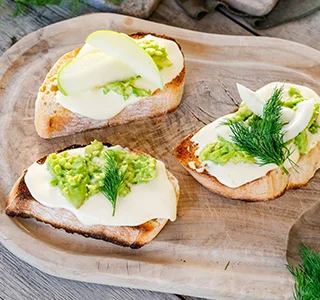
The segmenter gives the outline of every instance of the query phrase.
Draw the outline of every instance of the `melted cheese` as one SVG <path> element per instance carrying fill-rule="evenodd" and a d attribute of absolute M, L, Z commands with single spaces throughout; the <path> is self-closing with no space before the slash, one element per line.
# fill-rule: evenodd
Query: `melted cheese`
<path fill-rule="evenodd" d="M 270 164 L 260 167 L 259 165 L 251 163 L 243 163 L 243 162 L 236 164 L 229 162 L 223 166 L 214 164 L 211 160 L 203 162 L 203 166 L 209 174 L 217 178 L 218 181 L 231 188 L 236 188 L 254 180 L 264 176 L 271 170 L 279 167 L 274 164 Z M 231 142 L 231 133 L 228 127 L 220 124 L 227 119 L 232 117 L 235 114 L 229 114 L 218 119 L 199 130 L 191 139 L 191 141 L 199 146 L 194 155 L 198 156 L 202 149 L 208 144 L 218 141 L 218 135 L 220 135 Z M 273 93 L 275 87 L 279 87 L 284 86 L 283 99 L 289 98 L 288 91 L 290 87 L 298 88 L 304 98 L 309 99 L 313 98 L 315 102 L 320 103 L 320 97 L 311 89 L 303 86 L 286 83 L 274 82 L 263 87 L 256 92 L 263 101 L 267 101 Z M 320 130 L 315 134 L 308 133 L 308 151 L 315 147 L 320 140 Z M 297 163 L 300 157 L 299 151 L 295 145 L 292 142 L 289 146 L 293 152 L 290 157 L 292 161 Z M 190 167 L 201 173 L 203 169 L 195 169 L 195 164 L 189 164 Z M 291 168 L 291 165 L 287 159 L 284 166 L 288 169 Z M 320 116 L 317 121 L 320 125 Z"/>
<path fill-rule="evenodd" d="M 89 90 L 80 94 L 65 96 L 59 90 L 57 93 L 56 100 L 64 107 L 71 111 L 90 118 L 98 120 L 106 120 L 113 117 L 123 110 L 126 106 L 131 105 L 142 99 L 144 97 L 136 97 L 132 95 L 125 101 L 122 96 L 111 91 L 105 95 L 103 93 L 100 89 L 92 89 L 94 90 Z M 184 62 L 183 56 L 177 44 L 173 41 L 156 37 L 151 35 L 150 34 L 140 40 L 155 40 L 160 45 L 166 47 L 168 54 L 168 59 L 172 62 L 172 66 L 163 68 L 160 72 L 164 85 L 170 82 L 179 74 L 183 68 Z M 141 78 L 135 81 L 135 87 L 142 88 L 149 90 L 153 93 L 157 88 L 155 85 L 145 79 Z M 86 43 L 79 53 L 77 57 L 93 52 L 97 52 L 99 50 Z"/>
<path fill-rule="evenodd" d="M 52 187 L 49 183 L 52 177 L 45 163 L 41 165 L 36 162 L 29 167 L 25 177 L 26 184 L 32 196 L 39 202 L 47 207 L 56 208 L 63 208 L 72 212 L 80 222 L 86 225 L 92 225 L 127 226 L 136 226 L 156 218 L 164 218 L 173 221 L 176 219 L 176 197 L 174 188 L 167 176 L 165 165 L 162 161 L 157 161 L 156 169 L 157 171 L 157 177 L 149 182 L 144 184 L 131 185 L 131 192 L 123 198 L 119 197 L 117 200 L 116 214 L 112 218 L 112 204 L 100 193 L 91 197 L 77 210 L 61 193 L 58 187 Z M 68 150 L 71 155 L 84 155 L 83 148 Z M 115 148 L 121 149 L 120 145 Z"/>

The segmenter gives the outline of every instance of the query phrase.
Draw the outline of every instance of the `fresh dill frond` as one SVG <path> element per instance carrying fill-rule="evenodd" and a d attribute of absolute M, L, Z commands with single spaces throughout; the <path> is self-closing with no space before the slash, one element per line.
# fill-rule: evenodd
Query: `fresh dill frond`
<path fill-rule="evenodd" d="M 302 264 L 296 267 L 291 266 L 287 265 L 288 269 L 295 279 L 294 292 L 294 298 L 297 300 L 320 300 L 320 253 L 313 251 L 302 243 L 299 249 L 299 254 L 302 260 Z"/>
<path fill-rule="evenodd" d="M 248 153 L 251 156 L 257 158 L 257 163 L 261 166 L 272 163 L 278 165 L 287 175 L 289 171 L 285 168 L 284 163 L 288 158 L 291 164 L 295 164 L 289 159 L 291 152 L 287 147 L 283 139 L 285 132 L 282 131 L 283 125 L 281 117 L 282 102 L 281 99 L 283 88 L 276 88 L 273 93 L 264 106 L 263 113 L 261 118 L 257 117 L 251 119 L 249 125 L 242 121 L 241 122 L 237 122 L 231 119 L 224 123 L 230 127 L 232 134 L 232 141 L 244 151 Z"/>
<path fill-rule="evenodd" d="M 113 216 L 115 215 L 116 205 L 117 198 L 119 190 L 123 184 L 125 176 L 125 172 L 121 172 L 119 167 L 118 167 L 116 162 L 112 156 L 107 152 L 109 151 L 105 151 L 105 155 L 106 163 L 104 175 L 102 179 L 101 193 L 111 202 L 113 209 L 112 217 Z"/>

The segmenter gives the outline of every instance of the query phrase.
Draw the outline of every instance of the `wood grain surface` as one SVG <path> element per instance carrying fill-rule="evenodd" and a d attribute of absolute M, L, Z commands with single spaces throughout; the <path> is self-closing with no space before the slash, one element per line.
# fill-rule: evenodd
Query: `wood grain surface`
<path fill-rule="evenodd" d="M 123 14 L 132 16 L 140 18 L 148 18 L 154 11 L 158 5 L 161 0 L 129 0 L 123 1 L 119 4 L 113 3 L 112 1 L 98 0 L 88 0 L 87 3 L 92 6 L 102 11 Z M 276 1 L 274 0 L 268 0 L 271 1 Z"/>
<path fill-rule="evenodd" d="M 0 224 L 2 241 L 9 250 L 38 268 L 51 274 L 79 280 L 132 287 L 136 287 L 222 299 L 277 299 L 280 294 L 285 299 L 290 299 L 292 292 L 292 280 L 285 267 L 289 231 L 300 215 L 317 203 L 317 189 L 319 177 L 315 177 L 306 188 L 288 192 L 277 200 L 265 203 L 249 203 L 229 200 L 209 192 L 192 179 L 173 157 L 172 150 L 179 140 L 194 130 L 235 108 L 238 104 L 235 83 L 240 82 L 255 89 L 271 81 L 284 80 L 306 85 L 319 92 L 320 68 L 320 52 L 304 46 L 284 41 L 249 37 L 231 37 L 196 33 L 127 17 L 102 14 L 95 14 L 59 23 L 33 33 L 12 47 L 1 59 L 1 102 L 0 137 L 3 142 L 0 147 L 1 169 L 5 171 L 0 179 L 2 192 L 0 206 L 4 209 L 4 198 L 20 173 L 38 157 L 73 143 L 87 143 L 93 139 L 126 145 L 143 150 L 164 161 L 175 176 L 179 179 L 182 193 L 178 209 L 178 221 L 169 224 L 152 243 L 138 251 L 120 248 L 110 244 L 64 233 L 30 220 L 12 220 L 2 213 L 0 217 Z M 171 35 L 180 42 L 185 53 L 188 73 L 184 98 L 182 104 L 175 112 L 156 119 L 44 141 L 35 134 L 33 124 L 34 102 L 38 87 L 49 68 L 60 55 L 81 44 L 87 34 L 99 28 L 106 28 L 126 32 L 140 31 L 152 28 L 155 32 Z"/>
<path fill-rule="evenodd" d="M 146 292 L 142 293 L 137 289 L 118 288 L 56 278 L 35 269 L 17 258 L 0 244 L 0 299 L 10 300 L 21 299 L 49 299 L 46 295 L 50 295 L 51 299 L 89 299 L 93 298 L 98 299 L 158 299 L 188 299 L 191 297 L 170 295 L 170 298 L 155 292 Z M 279 37 L 300 42 L 320 50 L 320 12 L 298 21 L 261 31 L 254 30 L 240 19 L 235 18 L 222 11 L 209 14 L 199 21 L 193 20 L 186 16 L 175 2 L 170 0 L 163 0 L 150 19 L 156 22 L 204 32 L 239 35 L 259 35 Z M 44 26 L 72 17 L 73 13 L 71 9 L 64 7 L 49 6 L 31 9 L 23 16 L 12 18 L 12 14 L 15 8 L 13 1 L 4 0 L 0 12 L 0 55 L 25 35 Z M 80 13 L 88 13 L 97 11 L 95 8 L 87 7 Z"/>

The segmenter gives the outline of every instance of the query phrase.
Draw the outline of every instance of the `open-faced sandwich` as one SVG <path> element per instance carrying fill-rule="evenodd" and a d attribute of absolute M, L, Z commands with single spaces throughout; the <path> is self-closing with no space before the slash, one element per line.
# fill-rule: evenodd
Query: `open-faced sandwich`
<path fill-rule="evenodd" d="M 12 217 L 17 216 L 34 219 L 50 224 L 54 227 L 64 229 L 68 232 L 81 234 L 87 237 L 101 239 L 132 248 L 139 248 L 152 240 L 161 230 L 169 219 L 173 222 L 176 218 L 177 203 L 179 196 L 179 187 L 178 182 L 172 174 L 166 170 L 164 163 L 136 150 L 111 145 L 107 146 L 95 140 L 88 146 L 73 146 L 41 158 L 30 166 L 17 181 L 7 199 L 6 214 Z"/>
<path fill-rule="evenodd" d="M 175 155 L 182 165 L 189 171 L 191 175 L 209 190 L 230 198 L 256 201 L 271 200 L 281 195 L 288 189 L 306 185 L 314 175 L 320 164 L 320 119 L 319 115 L 320 103 L 320 97 L 311 89 L 303 86 L 287 83 L 276 82 L 269 84 L 254 92 L 241 85 L 237 85 L 242 102 L 238 110 L 234 113 L 225 115 L 185 138 L 175 149 Z"/>
<path fill-rule="evenodd" d="M 63 55 L 55 64 L 47 75 L 40 89 L 36 100 L 35 117 L 35 126 L 39 135 L 44 138 L 50 138 L 67 135 L 91 129 L 118 125 L 146 118 L 158 116 L 174 110 L 180 103 L 183 92 L 185 77 L 185 69 L 184 58 L 179 45 L 172 38 L 162 35 L 139 33 L 128 35 L 107 30 L 100 30 L 89 35 L 84 46 Z"/>

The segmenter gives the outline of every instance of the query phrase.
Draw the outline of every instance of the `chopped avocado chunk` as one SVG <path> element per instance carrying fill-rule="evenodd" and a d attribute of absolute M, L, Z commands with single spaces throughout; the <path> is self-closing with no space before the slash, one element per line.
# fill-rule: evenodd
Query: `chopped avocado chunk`
<path fill-rule="evenodd" d="M 318 133 L 318 128 L 320 128 L 320 127 L 317 123 L 317 121 L 320 111 L 320 103 L 315 103 L 314 108 L 313 114 L 307 127 L 310 133 L 314 134 Z"/>
<path fill-rule="evenodd" d="M 293 109 L 295 109 L 297 104 L 301 102 L 306 100 L 307 99 L 303 97 L 298 89 L 291 87 L 290 87 L 288 91 L 290 98 L 283 102 L 283 106 L 286 107 Z"/>
<path fill-rule="evenodd" d="M 199 160 L 202 162 L 209 160 L 216 164 L 224 166 L 229 161 L 236 164 L 240 162 L 250 163 L 254 163 L 256 162 L 255 158 L 250 156 L 246 152 L 241 150 L 238 146 L 233 143 L 228 141 L 222 137 L 218 136 L 219 141 L 213 142 L 215 143 L 208 144 L 202 149 L 199 156 Z"/>
<path fill-rule="evenodd" d="M 244 121 L 245 121 L 250 117 L 254 115 L 254 114 L 243 101 L 240 105 L 238 110 L 235 114 L 232 119 L 237 122 Z"/>
<path fill-rule="evenodd" d="M 47 167 L 52 176 L 51 185 L 59 188 L 61 193 L 66 197 L 68 201 L 78 209 L 82 206 L 87 199 L 99 192 L 103 184 L 102 181 L 106 164 L 104 152 L 107 151 L 113 156 L 115 161 L 125 173 L 125 183 L 121 189 L 119 196 L 124 197 L 130 192 L 130 185 L 135 184 L 146 183 L 157 177 L 156 168 L 157 161 L 153 158 L 141 154 L 139 155 L 134 153 L 121 150 L 105 150 L 103 144 L 96 140 L 84 148 L 84 156 L 80 155 L 70 155 L 69 150 L 58 154 L 54 153 L 49 155 L 46 161 Z"/>
<path fill-rule="evenodd" d="M 159 70 L 162 70 L 163 68 L 172 66 L 172 62 L 168 59 L 168 55 L 167 51 L 165 47 L 159 45 L 156 41 L 152 40 L 140 40 L 142 41 L 138 41 L 138 43 L 152 58 L 157 66 Z"/>
<path fill-rule="evenodd" d="M 103 87 L 103 93 L 106 94 L 112 91 L 115 93 L 123 96 L 124 100 L 127 100 L 132 94 L 137 97 L 142 97 L 149 96 L 151 95 L 151 91 L 140 88 L 134 87 L 134 83 L 136 79 L 140 78 L 140 76 L 135 76 L 137 77 L 132 77 L 125 80 L 112 82 L 107 84 Z"/>
<path fill-rule="evenodd" d="M 85 148 L 85 156 L 77 155 L 70 155 L 69 151 L 66 151 L 59 154 L 54 153 L 49 155 L 46 161 L 48 170 L 49 170 L 53 178 L 50 183 L 54 186 L 58 186 L 61 192 L 69 201 L 73 205 L 77 208 L 80 208 L 83 203 L 91 196 L 99 192 L 99 183 L 104 171 L 101 167 L 103 164 L 101 153 L 103 149 L 103 144 L 95 141 L 90 145 Z"/>
<path fill-rule="evenodd" d="M 302 131 L 299 135 L 294 138 L 294 142 L 297 147 L 298 147 L 300 154 L 305 154 L 307 153 L 308 139 L 307 131 L 308 131 L 312 134 L 314 134 L 318 133 L 318 130 L 320 127 L 317 123 L 317 119 L 319 115 L 320 109 L 320 103 L 315 103 L 314 108 L 313 114 L 308 125 L 305 130 Z"/>
<path fill-rule="evenodd" d="M 302 96 L 300 91 L 296 88 L 292 87 L 290 87 L 288 91 L 288 93 L 290 97 L 299 98 L 303 98 L 303 96 Z"/>
<path fill-rule="evenodd" d="M 124 183 L 121 187 L 118 194 L 122 197 L 126 196 L 130 191 L 130 185 L 147 183 L 157 177 L 156 168 L 157 161 L 153 158 L 142 154 L 138 154 L 121 150 L 107 150 L 109 155 L 113 157 L 116 163 L 120 168 L 121 173 L 125 173 Z"/>
<path fill-rule="evenodd" d="M 307 130 L 305 129 L 298 135 L 294 138 L 294 143 L 298 148 L 300 154 L 306 154 L 307 152 L 308 141 Z"/>

